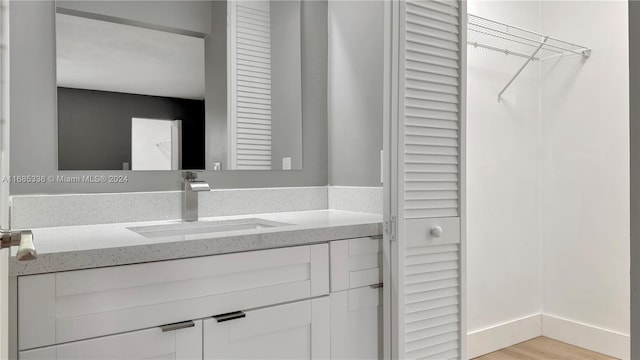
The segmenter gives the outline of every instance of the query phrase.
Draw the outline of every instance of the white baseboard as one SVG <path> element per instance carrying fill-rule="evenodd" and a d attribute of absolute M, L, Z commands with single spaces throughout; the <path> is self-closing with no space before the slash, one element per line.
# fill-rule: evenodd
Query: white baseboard
<path fill-rule="evenodd" d="M 470 359 L 508 347 L 534 338 L 542 335 L 542 318 L 540 314 L 535 315 L 512 321 L 469 333 L 467 339 L 467 354 Z"/>
<path fill-rule="evenodd" d="M 557 340 L 620 359 L 630 359 L 630 336 L 628 335 L 565 319 L 550 315 L 542 314 L 542 335 Z"/>

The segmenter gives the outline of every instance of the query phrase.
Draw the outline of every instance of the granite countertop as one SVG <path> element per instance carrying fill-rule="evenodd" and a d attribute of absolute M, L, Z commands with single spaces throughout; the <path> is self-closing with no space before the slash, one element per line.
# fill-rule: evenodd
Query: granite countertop
<path fill-rule="evenodd" d="M 11 276 L 16 276 L 74 270 L 158 261 L 248 251 L 319 243 L 336 240 L 378 235 L 382 234 L 382 215 L 334 210 L 303 211 L 204 218 L 200 221 L 217 221 L 247 219 L 260 219 L 268 222 L 287 223 L 288 225 L 257 229 L 228 231 L 216 233 L 165 236 L 152 238 L 141 235 L 129 229 L 145 226 L 158 226 L 181 223 L 181 220 L 140 222 L 42 228 L 33 229 L 34 244 L 38 252 L 38 259 L 30 261 L 16 261 L 15 254 L 17 247 L 13 248 L 9 271 Z"/>

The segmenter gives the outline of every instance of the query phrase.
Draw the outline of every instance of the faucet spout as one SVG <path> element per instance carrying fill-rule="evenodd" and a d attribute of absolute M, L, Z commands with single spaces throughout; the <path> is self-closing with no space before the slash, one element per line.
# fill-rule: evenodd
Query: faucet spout
<path fill-rule="evenodd" d="M 184 174 L 183 193 L 183 209 L 182 213 L 184 221 L 199 221 L 198 206 L 198 193 L 204 191 L 210 191 L 210 186 L 207 182 L 197 180 L 197 174 L 193 172 L 187 172 Z"/>

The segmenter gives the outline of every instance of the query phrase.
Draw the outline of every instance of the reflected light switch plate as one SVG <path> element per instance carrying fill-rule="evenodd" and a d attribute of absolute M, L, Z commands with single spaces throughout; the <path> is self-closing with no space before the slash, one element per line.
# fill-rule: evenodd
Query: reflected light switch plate
<path fill-rule="evenodd" d="M 283 157 L 282 160 L 282 169 L 285 170 L 291 170 L 291 165 L 292 161 L 291 157 Z"/>

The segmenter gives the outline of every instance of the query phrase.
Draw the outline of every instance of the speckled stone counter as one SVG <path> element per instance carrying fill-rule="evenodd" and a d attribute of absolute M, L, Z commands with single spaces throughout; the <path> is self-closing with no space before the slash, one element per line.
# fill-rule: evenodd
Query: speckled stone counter
<path fill-rule="evenodd" d="M 259 219 L 290 224 L 291 225 L 268 228 L 148 238 L 127 228 L 158 225 L 177 224 L 180 220 L 57 227 L 33 229 L 34 244 L 39 254 L 38 259 L 31 261 L 17 261 L 13 255 L 10 264 L 10 275 L 16 276 L 102 267 L 203 256 L 319 243 L 336 240 L 378 235 L 382 234 L 382 216 L 373 214 L 333 210 L 306 211 L 205 218 L 200 221 L 215 221 L 237 219 Z M 14 256 L 17 248 L 13 247 Z"/>

